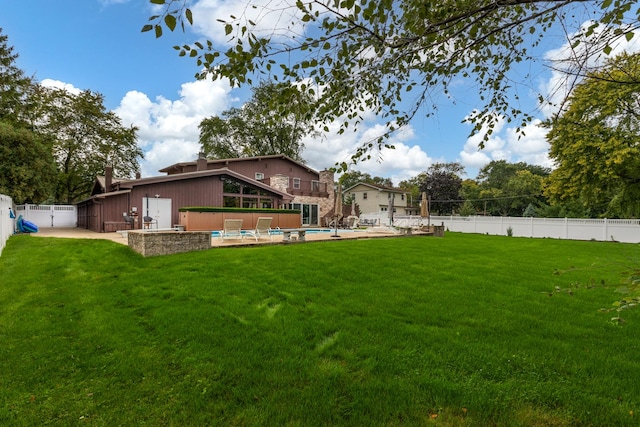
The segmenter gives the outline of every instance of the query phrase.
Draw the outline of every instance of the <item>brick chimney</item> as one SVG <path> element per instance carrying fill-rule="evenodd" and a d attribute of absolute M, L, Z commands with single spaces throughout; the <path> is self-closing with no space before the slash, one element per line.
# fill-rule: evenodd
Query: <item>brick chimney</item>
<path fill-rule="evenodd" d="M 200 171 L 207 170 L 207 160 L 205 154 L 206 153 L 201 152 L 198 154 L 198 158 L 196 167 L 196 171 Z"/>
<path fill-rule="evenodd" d="M 105 169 L 105 192 L 109 192 L 112 190 L 113 176 L 113 170 L 112 166 L 106 166 Z"/>

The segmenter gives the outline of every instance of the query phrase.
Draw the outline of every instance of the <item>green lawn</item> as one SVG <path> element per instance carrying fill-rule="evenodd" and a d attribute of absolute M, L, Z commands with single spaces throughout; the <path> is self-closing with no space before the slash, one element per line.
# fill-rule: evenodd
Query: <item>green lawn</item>
<path fill-rule="evenodd" d="M 0 425 L 185 426 L 224 425 L 269 426 L 318 426 L 322 425 L 387 426 L 437 425 L 446 426 L 637 426 L 640 422 L 640 382 L 638 378 L 640 311 L 625 312 L 626 324 L 618 327 L 607 320 L 613 315 L 597 311 L 618 298 L 611 289 L 595 289 L 548 296 L 552 289 L 595 279 L 618 283 L 625 267 L 639 265 L 640 246 L 605 242 L 581 242 L 448 233 L 445 238 L 416 237 L 221 249 L 145 259 L 116 242 L 14 236 L 0 258 Z M 571 270 L 563 275 L 553 274 L 556 269 Z"/>

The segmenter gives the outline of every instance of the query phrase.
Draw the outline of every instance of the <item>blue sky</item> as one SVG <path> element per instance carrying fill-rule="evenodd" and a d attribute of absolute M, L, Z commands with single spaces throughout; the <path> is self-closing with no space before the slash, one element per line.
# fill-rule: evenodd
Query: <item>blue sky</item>
<path fill-rule="evenodd" d="M 26 1 L 2 0 L 1 4 L 0 26 L 18 55 L 17 66 L 44 84 L 67 87 L 71 90 L 90 90 L 104 94 L 106 107 L 115 111 L 126 125 L 133 124 L 139 128 L 139 143 L 147 155 L 141 163 L 143 176 L 159 175 L 158 170 L 176 162 L 195 160 L 198 150 L 198 125 L 203 118 L 219 114 L 230 107 L 239 107 L 250 95 L 248 88 L 232 89 L 226 81 L 196 81 L 194 75 L 198 70 L 193 60 L 179 57 L 172 46 L 205 37 L 222 42 L 223 31 L 216 18 L 225 18 L 244 3 L 239 0 L 202 0 L 192 3 L 196 25 L 185 34 L 179 31 L 157 39 L 150 33 L 141 33 L 140 29 L 154 12 L 147 0 L 88 0 Z M 548 149 L 542 128 L 531 128 L 524 138 L 518 138 L 513 127 L 503 123 L 482 151 L 477 149 L 478 139 L 467 139 L 470 127 L 460 122 L 477 106 L 477 93 L 472 86 L 461 80 L 456 86 L 455 103 L 443 97 L 433 119 L 418 115 L 408 128 L 392 137 L 397 149 L 381 153 L 382 162 L 373 160 L 359 164 L 353 168 L 374 175 L 392 178 L 395 183 L 424 171 L 434 162 L 461 162 L 466 168 L 468 177 L 475 177 L 477 170 L 491 160 L 524 161 L 531 164 L 551 165 L 546 153 Z M 305 159 L 311 167 L 320 170 L 349 159 L 358 143 L 380 131 L 382 123 L 371 115 L 356 134 L 329 134 L 320 140 L 306 140 Z M 535 92 L 551 85 L 555 75 L 536 64 L 528 85 L 532 90 L 519 92 L 525 110 L 535 109 Z M 557 46 L 548 46 L 549 52 L 557 52 L 563 41 L 559 38 Z"/>

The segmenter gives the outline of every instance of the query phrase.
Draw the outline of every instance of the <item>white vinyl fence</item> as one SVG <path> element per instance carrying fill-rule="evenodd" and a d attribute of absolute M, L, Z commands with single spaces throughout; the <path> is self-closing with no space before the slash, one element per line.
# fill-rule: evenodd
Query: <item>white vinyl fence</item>
<path fill-rule="evenodd" d="M 75 205 L 40 205 L 26 204 L 16 206 L 16 216 L 21 215 L 27 220 L 35 224 L 40 228 L 63 227 L 76 227 L 77 223 L 77 210 Z"/>
<path fill-rule="evenodd" d="M 10 217 L 10 210 L 13 206 L 13 202 L 11 197 L 0 194 L 0 255 L 4 248 L 8 239 L 14 232 L 14 228 L 15 220 Z"/>
<path fill-rule="evenodd" d="M 552 238 L 578 240 L 616 241 L 628 243 L 640 243 L 640 219 L 588 219 L 554 218 L 513 217 L 457 216 L 431 216 L 427 221 L 433 225 L 444 225 L 446 230 L 457 232 L 499 235 L 508 235 L 510 228 L 512 236 L 519 237 Z M 389 225 L 390 220 L 386 212 L 371 214 L 364 214 L 360 216 L 360 223 L 374 225 Z M 403 227 L 424 225 L 427 219 L 416 216 L 403 216 L 395 215 L 393 221 L 393 225 Z"/>

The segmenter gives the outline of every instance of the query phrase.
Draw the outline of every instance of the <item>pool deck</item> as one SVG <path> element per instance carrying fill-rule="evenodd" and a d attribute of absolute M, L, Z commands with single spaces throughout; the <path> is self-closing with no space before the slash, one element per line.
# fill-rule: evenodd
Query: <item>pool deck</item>
<path fill-rule="evenodd" d="M 386 227 L 372 227 L 365 230 L 337 230 L 338 237 L 334 237 L 335 231 L 326 232 L 306 233 L 306 242 L 337 240 L 360 239 L 365 239 L 385 237 L 407 237 L 394 232 Z M 128 238 L 117 232 L 103 233 L 99 233 L 84 229 L 76 228 L 64 228 L 41 228 L 37 233 L 33 233 L 32 236 L 37 237 L 49 237 L 110 240 L 121 244 L 128 245 Z M 256 241 L 255 238 L 247 237 L 240 239 L 229 239 L 223 240 L 217 237 L 212 237 L 211 242 L 212 248 L 223 247 L 232 247 L 258 245 L 279 244 L 293 244 L 304 243 L 299 241 L 283 242 L 283 234 L 275 234 L 272 241 L 268 238 L 263 238 Z M 412 235 L 428 235 L 427 233 L 423 233 L 416 231 Z"/>

